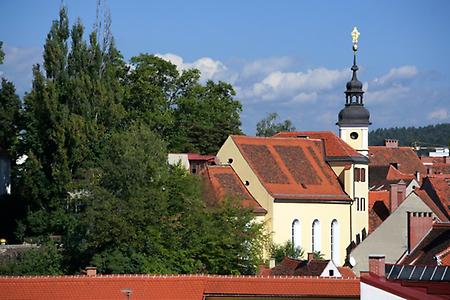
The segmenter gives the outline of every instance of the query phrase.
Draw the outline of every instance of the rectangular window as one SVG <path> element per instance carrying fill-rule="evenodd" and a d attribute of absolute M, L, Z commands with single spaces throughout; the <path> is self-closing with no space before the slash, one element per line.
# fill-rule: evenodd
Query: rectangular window
<path fill-rule="evenodd" d="M 366 173 L 365 175 L 365 169 L 363 168 L 360 169 L 361 173 L 360 178 L 361 178 L 361 182 L 365 182 L 366 181 L 365 178 Z"/>
<path fill-rule="evenodd" d="M 356 198 L 354 199 L 357 205 L 357 211 L 361 210 L 360 209 L 359 204 L 360 206 L 359 199 L 358 197 L 354 197 Z"/>
<path fill-rule="evenodd" d="M 365 211 L 365 198 L 361 198 L 361 202 L 360 209 L 361 211 Z"/>
<path fill-rule="evenodd" d="M 354 168 L 354 180 L 355 182 L 359 182 L 360 180 L 360 168 Z"/>

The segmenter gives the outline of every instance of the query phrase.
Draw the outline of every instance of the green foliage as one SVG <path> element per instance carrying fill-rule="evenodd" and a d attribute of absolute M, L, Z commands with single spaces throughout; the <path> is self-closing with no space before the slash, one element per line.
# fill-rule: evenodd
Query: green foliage
<path fill-rule="evenodd" d="M 315 251 L 313 252 L 314 256 L 314 259 L 319 260 L 323 260 L 324 258 L 324 254 L 319 251 Z"/>
<path fill-rule="evenodd" d="M 230 134 L 240 134 L 240 120 L 241 104 L 234 98 L 235 92 L 231 85 L 223 82 L 216 83 L 209 81 L 204 85 L 199 83 L 200 74 L 198 70 L 187 70 L 180 74 L 175 65 L 156 56 L 145 54 L 130 59 L 134 66 L 127 77 L 127 100 L 125 106 L 131 120 L 141 120 L 149 125 L 151 129 L 159 133 L 167 143 L 169 152 L 198 152 L 204 154 L 215 154 Z"/>
<path fill-rule="evenodd" d="M 71 267 L 75 272 L 80 266 L 78 261 L 97 266 L 101 273 L 197 273 L 236 274 L 254 274 L 259 261 L 261 248 L 258 242 L 263 226 L 252 223 L 253 216 L 251 212 L 242 208 L 230 199 L 213 207 L 205 207 L 199 178 L 187 174 L 185 170 L 168 166 L 163 142 L 143 123 L 131 125 L 128 130 L 112 134 L 105 146 L 103 159 L 97 173 L 86 188 L 87 194 L 80 200 L 85 209 L 80 215 L 81 219 L 80 227 L 74 230 L 66 249 L 76 258 Z"/>
<path fill-rule="evenodd" d="M 2 64 L 5 56 L 4 52 L 2 48 L 3 44 L 3 41 L 0 41 L 0 64 Z"/>
<path fill-rule="evenodd" d="M 269 113 L 266 118 L 265 118 L 261 120 L 257 123 L 256 131 L 256 135 L 258 136 L 269 137 L 275 135 L 276 133 L 288 131 L 288 132 L 297 130 L 296 129 L 290 120 L 285 120 L 282 122 L 275 123 L 278 118 L 278 114 L 276 113 Z"/>
<path fill-rule="evenodd" d="M 62 259 L 63 259 L 60 248 L 58 249 L 57 245 L 51 242 L 46 242 L 37 248 L 33 248 L 19 253 L 17 257 L 3 258 L 0 263 L 0 275 L 59 275 L 63 274 Z"/>
<path fill-rule="evenodd" d="M 16 238 L 42 241 L 53 235 L 61 236 L 63 248 L 55 254 L 56 263 L 50 262 L 51 269 L 35 268 L 39 273 L 77 273 L 88 265 L 95 265 L 101 273 L 192 273 L 253 274 L 259 262 L 261 250 L 262 225 L 254 223 L 252 212 L 243 208 L 232 199 L 211 206 L 205 198 L 201 180 L 167 164 L 167 151 L 215 153 L 229 135 L 239 133 L 241 106 L 231 85 L 222 82 L 201 84 L 199 70 L 189 70 L 179 73 L 175 65 L 155 56 L 144 54 L 131 59 L 132 67 L 127 67 L 109 32 L 91 32 L 88 42 L 84 40 L 84 28 L 79 20 L 70 29 L 66 9 L 61 8 L 59 20 L 53 22 L 44 47 L 44 70 L 39 64 L 33 67 L 33 89 L 25 96 L 18 154 L 26 154 L 28 158 L 14 176 L 14 199 L 24 208 L 23 217 L 17 219 Z M 45 261 L 40 252 L 31 255 L 31 261 Z M 19 265 L 31 265 L 20 261 Z M 7 86 L 11 96 L 11 87 Z"/>
<path fill-rule="evenodd" d="M 3 78 L 1 79 L 0 94 L 0 148 L 7 151 L 12 155 L 13 155 L 12 151 L 14 146 L 17 145 L 18 133 L 19 133 L 20 109 L 20 98 L 16 95 L 15 90 L 13 83 L 7 81 L 7 80 Z"/>
<path fill-rule="evenodd" d="M 287 240 L 284 244 L 279 245 L 275 244 L 272 245 L 270 250 L 271 256 L 271 257 L 275 259 L 275 261 L 277 264 L 281 262 L 286 256 L 289 257 L 297 259 L 301 259 L 302 258 L 304 254 L 304 250 L 300 247 L 294 247 L 291 241 Z"/>
<path fill-rule="evenodd" d="M 370 145 L 384 145 L 384 139 L 398 139 L 401 146 L 450 146 L 450 124 L 438 124 L 436 125 L 432 125 L 421 127 L 399 127 L 383 129 L 377 129 L 369 133 L 369 141 Z"/>

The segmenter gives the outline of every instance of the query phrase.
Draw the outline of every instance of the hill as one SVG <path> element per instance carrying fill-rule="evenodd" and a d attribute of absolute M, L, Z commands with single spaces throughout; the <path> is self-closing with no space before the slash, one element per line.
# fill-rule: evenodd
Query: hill
<path fill-rule="evenodd" d="M 450 146 L 450 123 L 443 124 L 432 125 L 421 127 L 406 127 L 384 128 L 377 129 L 369 132 L 369 144 L 373 146 L 378 145 L 384 145 L 384 140 L 388 138 L 399 140 L 399 145 L 404 146 L 420 145 L 429 146 Z"/>

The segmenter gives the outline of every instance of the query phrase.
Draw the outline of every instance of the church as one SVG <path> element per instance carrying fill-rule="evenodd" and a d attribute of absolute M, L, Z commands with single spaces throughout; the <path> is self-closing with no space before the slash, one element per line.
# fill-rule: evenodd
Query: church
<path fill-rule="evenodd" d="M 253 198 L 260 212 L 255 218 L 264 222 L 274 244 L 283 244 L 290 240 L 295 247 L 300 247 L 306 252 L 320 252 L 325 259 L 331 259 L 337 266 L 344 265 L 347 247 L 353 243 L 358 243 L 366 237 L 368 230 L 368 150 L 368 128 L 371 123 L 369 111 L 364 107 L 364 99 L 363 85 L 357 78 L 358 67 L 356 61 L 358 34 L 356 27 L 352 33 L 353 41 L 353 56 L 352 77 L 346 86 L 344 107 L 338 114 L 339 137 L 330 131 L 308 132 L 281 132 L 272 137 L 229 136 L 217 154 L 218 166 L 208 169 L 216 168 L 210 177 L 217 179 L 217 186 L 227 188 L 232 184 Z M 217 177 L 219 166 L 227 169 L 228 177 Z"/>

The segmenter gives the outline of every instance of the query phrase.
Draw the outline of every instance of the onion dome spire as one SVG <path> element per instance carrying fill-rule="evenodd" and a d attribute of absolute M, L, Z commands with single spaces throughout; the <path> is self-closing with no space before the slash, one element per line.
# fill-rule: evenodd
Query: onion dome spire
<path fill-rule="evenodd" d="M 357 76 L 357 72 L 359 69 L 356 62 L 356 58 L 358 47 L 358 39 L 360 34 L 355 26 L 351 34 L 352 38 L 353 46 L 353 65 L 351 68 L 352 73 L 352 77 L 350 81 L 346 83 L 346 89 L 345 93 L 346 97 L 346 101 L 344 109 L 341 110 L 338 117 L 338 121 L 337 125 L 370 125 L 369 119 L 370 115 L 368 111 L 363 105 L 363 96 L 364 92 L 362 88 L 363 86 L 362 82 L 358 80 Z"/>

